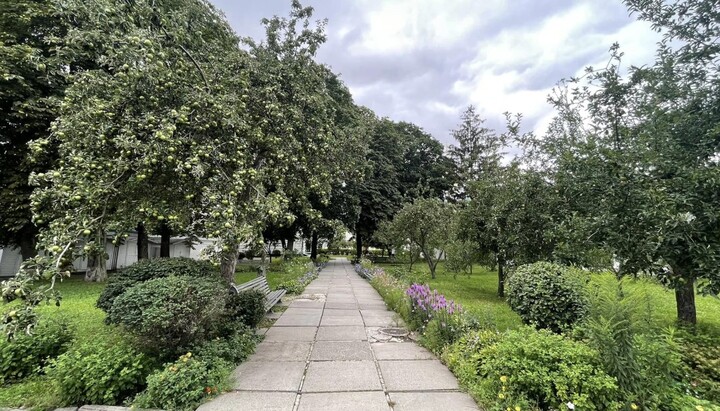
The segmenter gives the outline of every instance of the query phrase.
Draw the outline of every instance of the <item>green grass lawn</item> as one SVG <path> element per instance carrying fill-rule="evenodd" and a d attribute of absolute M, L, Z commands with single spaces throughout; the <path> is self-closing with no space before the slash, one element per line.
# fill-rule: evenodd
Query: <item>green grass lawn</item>
<path fill-rule="evenodd" d="M 500 330 L 519 327 L 522 323 L 519 316 L 512 311 L 505 301 L 497 296 L 497 272 L 481 266 L 474 266 L 472 275 L 459 274 L 455 277 L 446 271 L 442 263 L 438 266 L 435 279 L 430 279 L 428 266 L 421 262 L 414 265 L 413 269 L 432 288 L 436 289 L 448 298 L 457 301 L 482 321 L 491 321 Z M 676 324 L 676 309 L 674 293 L 653 281 L 644 279 L 627 279 L 624 283 L 627 290 L 634 293 L 645 293 L 655 316 L 662 324 L 668 326 Z M 705 332 L 720 336 L 720 298 L 698 295 L 696 299 L 698 327 Z M 608 273 L 592 275 L 591 284 L 603 287 L 616 287 L 617 283 L 613 275 Z M 392 264 L 377 264 L 390 268 Z"/>

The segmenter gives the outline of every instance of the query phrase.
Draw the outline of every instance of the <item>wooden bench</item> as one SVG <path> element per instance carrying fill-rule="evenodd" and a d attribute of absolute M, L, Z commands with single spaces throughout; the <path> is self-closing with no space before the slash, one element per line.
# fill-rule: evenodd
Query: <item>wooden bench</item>
<path fill-rule="evenodd" d="M 237 285 L 233 285 L 233 287 L 238 294 L 243 291 L 256 290 L 262 292 L 265 296 L 265 307 L 266 311 L 270 311 L 274 305 L 281 301 L 281 299 L 286 292 L 286 290 L 280 289 L 275 291 L 271 291 L 269 285 L 265 276 L 259 276 L 259 277 L 244 283 Z"/>

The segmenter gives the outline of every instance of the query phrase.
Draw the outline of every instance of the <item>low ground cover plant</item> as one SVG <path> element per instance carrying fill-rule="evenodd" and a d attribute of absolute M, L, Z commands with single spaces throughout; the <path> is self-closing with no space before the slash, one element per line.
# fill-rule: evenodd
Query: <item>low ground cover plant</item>
<path fill-rule="evenodd" d="M 0 340 L 0 384 L 21 380 L 29 376 L 41 374 L 45 365 L 68 349 L 73 338 L 73 331 L 68 322 L 61 319 L 45 321 L 38 326 L 32 335 L 22 334 L 11 341 L 4 339 Z"/>
<path fill-rule="evenodd" d="M 64 405 L 101 404 L 122 404 L 145 386 L 145 379 L 152 370 L 154 365 L 152 359 L 133 347 L 130 341 L 120 339 L 115 341 L 103 340 L 83 343 L 74 347 L 51 362 L 47 369 L 47 374 L 58 387 L 60 397 Z"/>

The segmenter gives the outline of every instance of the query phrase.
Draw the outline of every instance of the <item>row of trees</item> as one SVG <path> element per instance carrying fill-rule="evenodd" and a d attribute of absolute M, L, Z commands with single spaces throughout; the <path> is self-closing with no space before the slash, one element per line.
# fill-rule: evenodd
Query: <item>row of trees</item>
<path fill-rule="evenodd" d="M 612 47 L 609 64 L 601 69 L 588 69 L 584 76 L 561 82 L 549 98 L 558 113 L 545 136 L 518 133 L 519 117 L 508 117 L 507 132 L 500 134 L 488 129 L 472 107 L 468 108 L 453 134 L 459 145 L 448 150 L 458 172 L 458 186 L 448 194 L 454 205 L 423 201 L 408 205 L 378 232 L 377 239 L 412 252 L 422 251 L 434 277 L 437 249 L 447 253 L 450 267 L 467 267 L 467 260 L 482 258 L 498 268 L 498 295 L 504 296 L 505 267 L 547 259 L 593 268 L 614 269 L 618 276 L 651 274 L 675 291 L 679 321 L 696 323 L 695 292 L 717 295 L 720 289 L 720 81 L 718 66 L 720 59 L 720 12 L 713 1 L 685 0 L 670 2 L 625 0 L 629 10 L 664 34 L 653 65 L 622 70 L 622 54 L 617 44 Z M 510 148 L 523 151 L 512 159 L 505 154 Z"/>

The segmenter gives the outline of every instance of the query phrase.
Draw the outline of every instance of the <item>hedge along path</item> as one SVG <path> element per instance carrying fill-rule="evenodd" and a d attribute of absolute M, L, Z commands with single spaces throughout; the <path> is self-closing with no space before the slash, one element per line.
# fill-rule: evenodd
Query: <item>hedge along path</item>
<path fill-rule="evenodd" d="M 413 342 L 384 337 L 378 329 L 397 326 L 400 322 L 394 312 L 388 310 L 380 296 L 367 281 L 356 274 L 347 260 L 332 260 L 306 288 L 303 295 L 290 303 L 288 308 L 267 332 L 264 341 L 258 345 L 255 353 L 235 370 L 233 390 L 201 406 L 201 411 L 250 409 L 255 410 L 398 410 L 479 410 L 468 394 L 460 392 L 457 380 L 445 366 L 428 351 Z"/>

